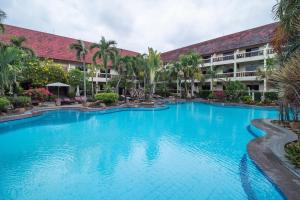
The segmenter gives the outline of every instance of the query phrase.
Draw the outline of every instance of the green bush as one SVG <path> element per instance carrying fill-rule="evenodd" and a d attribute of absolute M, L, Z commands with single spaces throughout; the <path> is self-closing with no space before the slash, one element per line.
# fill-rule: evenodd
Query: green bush
<path fill-rule="evenodd" d="M 27 107 L 31 105 L 31 98 L 26 96 L 19 96 L 10 98 L 9 99 L 11 103 L 14 107 L 15 108 Z"/>
<path fill-rule="evenodd" d="M 226 99 L 231 102 L 237 102 L 241 100 L 241 97 L 245 95 L 246 87 L 242 82 L 238 81 L 229 81 L 225 83 L 225 91 Z"/>
<path fill-rule="evenodd" d="M 298 168 L 300 168 L 300 143 L 299 141 L 297 142 L 296 143 L 287 145 L 285 151 L 286 149 L 286 157 Z"/>
<path fill-rule="evenodd" d="M 119 97 L 119 95 L 115 93 L 98 93 L 95 95 L 95 99 L 98 100 L 102 101 L 107 104 L 109 104 L 117 102 L 117 101 Z"/>
<path fill-rule="evenodd" d="M 198 97 L 206 99 L 209 98 L 209 97 L 211 93 L 211 91 L 209 90 L 202 90 L 198 93 Z"/>
<path fill-rule="evenodd" d="M 5 97 L 0 97 L 0 111 L 3 112 L 7 111 L 9 104 L 10 106 L 10 101 Z"/>
<path fill-rule="evenodd" d="M 273 101 L 277 101 L 278 99 L 278 93 L 276 92 L 265 92 L 265 99 L 268 100 Z"/>
<path fill-rule="evenodd" d="M 242 102 L 246 104 L 252 104 L 256 103 L 253 101 L 251 96 L 245 96 L 241 97 Z"/>
<path fill-rule="evenodd" d="M 262 93 L 260 92 L 254 92 L 254 99 L 256 102 L 260 102 L 261 101 Z"/>

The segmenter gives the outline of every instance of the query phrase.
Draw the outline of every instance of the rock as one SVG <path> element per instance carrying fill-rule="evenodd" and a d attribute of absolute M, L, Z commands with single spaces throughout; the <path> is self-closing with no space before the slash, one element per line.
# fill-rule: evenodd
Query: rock
<path fill-rule="evenodd" d="M 103 103 L 101 103 L 100 102 L 99 107 L 105 107 L 107 106 Z"/>
<path fill-rule="evenodd" d="M 16 108 L 15 111 L 17 113 L 22 113 L 26 112 L 26 109 L 24 108 Z"/>

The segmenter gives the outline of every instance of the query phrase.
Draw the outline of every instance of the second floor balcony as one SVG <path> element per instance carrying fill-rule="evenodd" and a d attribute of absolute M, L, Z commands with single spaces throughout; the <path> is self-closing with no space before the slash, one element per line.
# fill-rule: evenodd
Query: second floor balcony
<path fill-rule="evenodd" d="M 255 60 L 261 60 L 265 58 L 265 56 L 269 57 L 275 54 L 274 49 L 270 48 L 269 49 L 254 51 L 245 52 L 241 53 L 236 53 L 229 55 L 214 57 L 203 59 L 204 66 L 210 66 L 211 64 L 218 65 L 227 64 L 235 62 L 243 62 Z"/>

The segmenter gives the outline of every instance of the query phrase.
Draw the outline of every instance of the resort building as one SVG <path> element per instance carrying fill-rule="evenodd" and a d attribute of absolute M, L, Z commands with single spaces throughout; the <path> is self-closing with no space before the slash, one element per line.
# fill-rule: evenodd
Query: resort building
<path fill-rule="evenodd" d="M 24 36 L 26 39 L 25 46 L 30 48 L 34 50 L 35 54 L 39 57 L 43 59 L 51 59 L 55 62 L 60 64 L 67 70 L 78 68 L 82 70 L 82 62 L 77 60 L 76 55 L 74 51 L 70 50 L 70 44 L 75 43 L 77 39 L 60 36 L 53 34 L 37 31 L 19 27 L 9 25 L 5 25 L 5 30 L 4 34 L 0 34 L 0 41 L 8 43 L 13 36 Z M 105 79 L 105 72 L 99 70 L 96 76 L 93 80 L 97 90 L 101 90 L 102 86 L 104 85 Z M 127 50 L 118 48 L 120 55 L 125 56 L 134 56 L 138 54 L 137 52 Z M 92 59 L 95 49 L 90 50 L 86 56 L 86 63 L 89 64 L 93 63 Z M 109 70 L 108 78 L 110 78 L 117 73 L 112 70 Z M 91 42 L 84 41 L 87 47 L 88 47 L 93 43 Z"/>
<path fill-rule="evenodd" d="M 206 78 L 205 81 L 198 90 L 223 90 L 224 81 L 229 80 L 238 80 L 243 82 L 250 90 L 263 91 L 267 91 L 271 89 L 268 85 L 266 79 L 262 78 L 258 75 L 258 69 L 263 70 L 266 68 L 268 59 L 274 58 L 275 54 L 271 46 L 271 42 L 274 31 L 278 23 L 273 23 L 213 39 L 199 43 L 177 49 L 162 53 L 161 58 L 165 63 L 178 60 L 179 56 L 190 51 L 198 52 L 203 58 L 203 63 L 200 67 Z M 0 41 L 8 42 L 12 36 L 23 36 L 27 38 L 25 46 L 32 48 L 39 58 L 52 59 L 57 63 L 61 64 L 66 70 L 77 68 L 82 69 L 82 63 L 76 59 L 75 52 L 70 50 L 69 45 L 77 41 L 76 39 L 28 29 L 9 25 L 5 25 L 5 33 L 0 35 Z M 105 71 L 99 71 L 93 80 L 97 90 L 101 90 L 105 81 Z M 135 56 L 140 53 L 123 49 L 119 49 L 121 55 Z M 87 53 L 86 60 L 86 64 L 92 64 L 92 56 L 96 50 L 92 50 Z M 109 70 L 108 79 L 117 74 L 114 70 Z M 213 79 L 207 74 L 211 70 L 215 71 L 215 75 Z M 89 46 L 93 43 L 84 41 L 86 45 Z"/>
<path fill-rule="evenodd" d="M 224 81 L 227 80 L 235 80 L 242 81 L 251 90 L 267 91 L 272 89 L 268 87 L 267 80 L 258 76 L 258 70 L 264 70 L 267 66 L 267 60 L 274 58 L 275 54 L 270 43 L 276 27 L 278 23 L 274 23 L 224 36 L 188 46 L 163 53 L 161 56 L 165 63 L 178 60 L 179 56 L 190 51 L 198 52 L 203 58 L 203 65 L 200 66 L 203 74 L 207 74 L 209 70 L 215 70 L 215 75 L 213 80 L 207 75 L 205 81 L 205 83 L 202 87 L 203 90 L 210 90 L 214 87 L 215 90 L 222 90 Z"/>

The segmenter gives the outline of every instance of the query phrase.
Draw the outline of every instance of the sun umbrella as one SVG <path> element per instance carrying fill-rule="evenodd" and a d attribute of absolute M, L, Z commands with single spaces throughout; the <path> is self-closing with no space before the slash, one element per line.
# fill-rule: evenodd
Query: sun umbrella
<path fill-rule="evenodd" d="M 62 87 L 71 87 L 68 85 L 63 83 L 57 82 L 53 83 L 52 83 L 45 85 L 48 87 L 57 87 L 58 89 L 58 99 L 59 97 L 59 88 Z"/>

